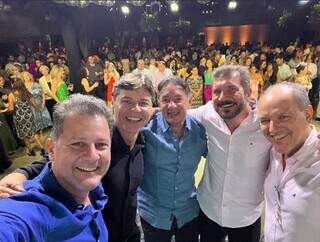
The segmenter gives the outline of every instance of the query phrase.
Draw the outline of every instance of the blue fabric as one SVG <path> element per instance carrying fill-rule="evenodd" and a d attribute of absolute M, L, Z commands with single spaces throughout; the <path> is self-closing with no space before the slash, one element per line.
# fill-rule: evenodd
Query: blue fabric
<path fill-rule="evenodd" d="M 18 195 L 0 201 L 0 241 L 8 241 L 12 242 L 16 241 L 49 242 L 67 241 L 82 242 L 97 241 L 108 242 L 108 233 L 101 214 L 101 210 L 107 202 L 107 198 L 103 191 L 101 183 L 97 188 L 90 192 L 90 198 L 93 205 L 84 206 L 76 203 L 72 196 L 60 186 L 50 169 L 50 163 L 45 166 L 41 173 L 33 180 L 27 181 L 23 184 L 26 191 Z"/>
<path fill-rule="evenodd" d="M 180 228 L 186 223 L 199 215 L 199 206 L 196 197 L 196 193 L 194 183 L 194 175 L 201 157 L 206 155 L 207 151 L 206 134 L 204 127 L 194 119 L 188 116 L 186 118 L 184 135 L 179 139 L 175 136 L 161 113 L 157 113 L 154 117 L 142 131 L 145 137 L 146 145 L 143 151 L 145 167 L 145 171 L 142 183 L 138 191 L 138 204 L 140 216 L 146 221 L 154 227 L 161 229 L 170 230 L 174 216 L 177 221 L 178 228 Z"/>

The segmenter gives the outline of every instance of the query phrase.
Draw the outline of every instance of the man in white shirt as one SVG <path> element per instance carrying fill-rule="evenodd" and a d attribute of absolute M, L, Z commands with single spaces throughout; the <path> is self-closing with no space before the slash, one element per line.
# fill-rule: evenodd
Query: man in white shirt
<path fill-rule="evenodd" d="M 216 69 L 213 74 L 214 78 L 212 100 L 205 105 L 194 110 L 190 110 L 190 114 L 199 120 L 206 128 L 208 139 L 208 154 L 203 177 L 198 188 L 197 195 L 201 210 L 201 242 L 222 242 L 227 235 L 230 242 L 258 242 L 260 238 L 260 218 L 262 210 L 264 197 L 263 190 L 263 184 L 269 160 L 269 153 L 271 145 L 262 134 L 260 128 L 256 110 L 249 105 L 250 95 L 250 77 L 246 67 L 231 65 L 225 65 Z"/>
<path fill-rule="evenodd" d="M 137 68 L 132 71 L 132 73 L 136 75 L 140 75 L 147 76 L 149 79 L 150 77 L 150 71 L 146 68 L 145 67 L 145 63 L 143 59 L 138 59 L 137 64 Z"/>
<path fill-rule="evenodd" d="M 318 141 L 316 128 L 311 125 L 313 112 L 312 107 L 309 102 L 308 95 L 304 88 L 296 84 L 284 82 L 271 87 L 268 89 L 259 101 L 259 115 L 262 131 L 266 138 L 272 143 L 273 147 L 270 157 L 270 164 L 265 183 L 266 203 L 265 242 L 319 242 L 320 238 L 320 231 L 319 227 L 320 215 L 320 152 L 317 147 Z"/>
<path fill-rule="evenodd" d="M 157 71 L 153 73 L 153 75 L 151 79 L 154 84 L 154 87 L 157 89 L 158 84 L 163 80 L 164 80 L 173 75 L 171 70 L 170 69 L 165 67 L 165 62 L 163 61 L 159 61 L 157 62 L 157 66 L 158 70 Z"/>

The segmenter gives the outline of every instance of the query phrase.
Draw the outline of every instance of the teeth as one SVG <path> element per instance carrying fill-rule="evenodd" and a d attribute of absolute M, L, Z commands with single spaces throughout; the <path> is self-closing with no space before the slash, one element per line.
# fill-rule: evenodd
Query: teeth
<path fill-rule="evenodd" d="M 127 117 L 128 120 L 133 121 L 140 121 L 141 119 L 142 118 L 132 117 Z"/>
<path fill-rule="evenodd" d="M 222 107 L 226 108 L 231 107 L 234 105 L 232 104 L 224 104 L 226 105 L 222 105 Z"/>
<path fill-rule="evenodd" d="M 276 140 L 280 140 L 286 137 L 287 135 L 288 134 L 285 134 L 281 135 L 273 135 L 272 138 Z"/>
<path fill-rule="evenodd" d="M 93 168 L 81 167 L 77 167 L 77 169 L 78 169 L 85 172 L 92 172 L 98 169 L 98 167 Z"/>

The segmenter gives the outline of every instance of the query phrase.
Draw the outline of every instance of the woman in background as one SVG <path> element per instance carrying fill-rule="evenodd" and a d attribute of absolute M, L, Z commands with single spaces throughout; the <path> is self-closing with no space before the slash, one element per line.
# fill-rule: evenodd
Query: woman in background
<path fill-rule="evenodd" d="M 12 152 L 16 150 L 17 146 L 17 144 L 9 126 L 5 115 L 4 113 L 8 111 L 8 104 L 6 104 L 2 98 L 2 96 L 8 96 L 3 94 L 1 91 L 0 92 L 0 141 L 2 142 L 3 150 L 7 157 Z M 0 91 L 3 88 L 5 83 L 5 79 L 0 75 Z M 0 172 L 1 170 L 1 165 L 0 167 Z"/>
<path fill-rule="evenodd" d="M 42 65 L 39 69 L 39 70 L 42 75 L 43 76 L 39 79 L 39 83 L 45 95 L 45 104 L 49 112 L 51 118 L 52 120 L 53 108 L 56 102 L 55 101 L 53 98 L 52 91 L 51 93 L 52 85 L 52 79 L 50 74 L 50 70 L 48 66 Z"/>
<path fill-rule="evenodd" d="M 57 103 L 63 102 L 64 100 L 68 99 L 69 93 L 68 87 L 64 81 L 64 68 L 56 65 L 57 66 L 54 66 L 50 72 L 50 73 L 52 80 L 52 95 L 54 99 Z"/>
<path fill-rule="evenodd" d="M 250 70 L 250 86 L 252 93 L 251 92 L 251 97 L 253 97 L 257 99 L 259 98 L 263 85 L 264 85 L 263 76 L 258 70 L 256 66 L 253 63 L 250 67 L 249 72 Z"/>
<path fill-rule="evenodd" d="M 204 103 L 211 101 L 212 97 L 212 84 L 214 80 L 213 79 L 213 63 L 211 59 L 207 59 L 206 64 L 206 69 L 204 73 Z"/>
<path fill-rule="evenodd" d="M 17 135 L 20 139 L 24 141 L 27 149 L 27 155 L 36 155 L 31 145 L 31 139 L 35 133 L 35 127 L 33 114 L 32 109 L 33 102 L 33 98 L 30 92 L 28 91 L 23 82 L 20 78 L 13 78 L 13 84 L 12 91 L 8 97 L 8 111 L 14 111 L 13 119 Z"/>
<path fill-rule="evenodd" d="M 37 143 L 41 150 L 41 155 L 45 155 L 45 139 L 43 135 L 43 130 L 53 125 L 52 124 L 52 123 L 50 115 L 45 105 L 45 95 L 39 83 L 35 82 L 32 75 L 29 72 L 25 71 L 26 72 L 22 72 L 22 75 L 24 83 L 28 91 L 32 94 L 34 102 L 34 106 L 32 106 L 33 118 L 34 116 L 35 130 L 36 132 L 34 137 L 35 137 Z"/>
<path fill-rule="evenodd" d="M 104 82 L 106 89 L 106 99 L 108 106 L 112 106 L 112 98 L 113 88 L 115 84 L 119 79 L 120 78 L 119 74 L 116 69 L 114 64 L 112 62 L 108 62 L 104 71 Z"/>
<path fill-rule="evenodd" d="M 199 74 L 198 69 L 196 65 L 194 65 L 191 70 L 191 74 L 187 79 L 188 84 L 190 89 L 191 95 L 191 108 L 196 108 L 202 105 L 203 105 L 203 80 L 201 76 Z"/>

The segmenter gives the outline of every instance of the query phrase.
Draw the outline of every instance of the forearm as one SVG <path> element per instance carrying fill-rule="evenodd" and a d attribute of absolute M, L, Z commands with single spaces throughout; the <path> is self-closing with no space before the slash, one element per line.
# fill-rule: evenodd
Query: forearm
<path fill-rule="evenodd" d="M 43 169 L 45 165 L 48 161 L 48 159 L 46 156 L 44 159 L 39 161 L 35 161 L 28 165 L 27 166 L 21 167 L 15 170 L 14 173 L 18 173 L 26 177 L 26 179 L 32 179 L 38 175 Z"/>

